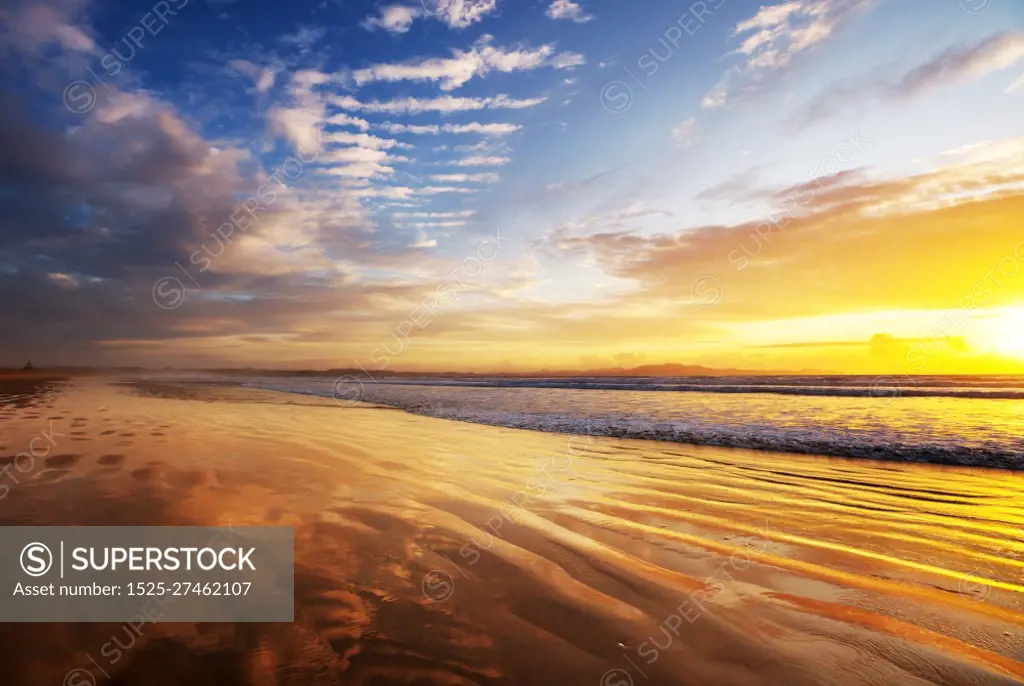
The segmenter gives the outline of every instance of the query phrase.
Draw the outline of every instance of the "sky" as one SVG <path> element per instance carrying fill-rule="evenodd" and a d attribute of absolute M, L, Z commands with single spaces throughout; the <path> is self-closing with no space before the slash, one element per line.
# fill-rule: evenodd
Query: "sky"
<path fill-rule="evenodd" d="M 1024 4 L 1008 0 L 797 0 L 766 5 L 740 0 L 646 3 L 599 0 L 414 0 L 395 4 L 333 0 L 257 3 L 250 0 L 10 0 L 0 12 L 0 365 L 111 365 L 489 371 L 623 367 L 673 363 L 729 368 L 875 374 L 1022 373 L 1024 364 Z"/>

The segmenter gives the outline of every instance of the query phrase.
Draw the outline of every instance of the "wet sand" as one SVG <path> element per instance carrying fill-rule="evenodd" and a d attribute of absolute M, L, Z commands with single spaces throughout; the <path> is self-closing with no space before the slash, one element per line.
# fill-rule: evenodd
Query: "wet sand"
<path fill-rule="evenodd" d="M 0 468 L 7 468 L 0 508 L 1 525 L 293 525 L 296 538 L 296 621 L 292 624 L 147 624 L 137 634 L 118 624 L 7 624 L 0 627 L 0 682 L 6 685 L 396 685 L 489 684 L 629 686 L 633 684 L 1024 684 L 1024 473 L 752 452 L 654 442 L 548 434 L 446 421 L 376 407 L 340 407 L 331 401 L 216 384 L 86 378 L 55 380 L 37 377 L 0 378 Z M 115 638 L 123 649 L 116 663 L 101 650 Z M 35 438 L 39 459 L 14 462 Z"/>

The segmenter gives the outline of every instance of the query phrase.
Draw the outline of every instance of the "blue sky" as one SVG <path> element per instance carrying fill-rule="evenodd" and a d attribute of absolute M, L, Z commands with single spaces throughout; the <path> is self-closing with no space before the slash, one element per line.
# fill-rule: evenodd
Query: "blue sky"
<path fill-rule="evenodd" d="M 627 232 L 638 241 L 671 235 L 676 243 L 715 227 L 737 227 L 773 211 L 783 190 L 847 173 L 877 182 L 926 173 L 957 148 L 1021 137 L 1024 6 L 1005 0 L 922 1 L 900 0 L 795 0 L 766 5 L 735 0 L 684 3 L 627 3 L 616 0 L 412 0 L 406 3 L 300 2 L 19 0 L 6 12 L 4 47 L 18 66 L 5 76 L 5 88 L 40 129 L 72 146 L 78 166 L 102 165 L 160 177 L 161 187 L 131 188 L 132 178 L 116 181 L 121 221 L 182 205 L 194 225 L 159 252 L 160 239 L 147 245 L 146 268 L 168 265 L 192 292 L 189 306 L 262 303 L 267 279 L 280 279 L 288 288 L 368 286 L 357 298 L 380 314 L 376 332 L 360 334 L 365 342 L 382 333 L 415 291 L 473 252 L 497 228 L 510 239 L 501 261 L 459 305 L 459 311 L 476 305 L 483 323 L 491 312 L 578 304 L 578 311 L 637 291 L 637 281 L 584 243 L 603 233 Z M 238 231 L 198 277 L 214 229 L 289 159 L 302 152 L 308 159 L 250 231 Z M 24 240 L 4 253 L 5 272 L 35 275 L 77 289 L 115 279 Z M 218 316 L 192 310 L 200 322 L 152 322 L 115 338 L 144 348 L 163 336 L 215 332 Z M 64 190 L 64 222 L 104 236 L 98 201 Z M 187 159 L 188 174 L 148 169 L 178 154 Z M 89 345 L 112 345 L 109 333 L 88 338 Z M 296 335 L 283 321 L 271 340 Z M 330 354 L 318 348 L 310 360 L 326 361 Z"/>

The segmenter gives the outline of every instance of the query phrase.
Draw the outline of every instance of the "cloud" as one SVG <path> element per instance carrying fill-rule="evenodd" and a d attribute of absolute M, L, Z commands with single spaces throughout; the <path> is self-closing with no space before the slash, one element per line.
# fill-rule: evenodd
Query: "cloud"
<path fill-rule="evenodd" d="M 490 136 L 504 136 L 523 129 L 520 125 L 505 123 L 490 123 L 486 124 L 475 122 L 464 124 L 422 125 L 410 125 L 387 122 L 378 125 L 378 127 L 392 134 L 409 133 L 419 135 L 436 135 L 441 133 L 460 134 L 478 134 Z"/>
<path fill-rule="evenodd" d="M 338 113 L 328 118 L 326 123 L 335 126 L 352 126 L 362 131 L 367 131 L 370 125 L 366 120 L 343 113 Z"/>
<path fill-rule="evenodd" d="M 403 228 L 454 228 L 466 226 L 469 223 L 465 221 L 443 221 L 439 222 L 410 222 L 401 224 Z"/>
<path fill-rule="evenodd" d="M 584 23 L 594 19 L 593 15 L 586 14 L 580 4 L 571 0 L 555 0 L 546 11 L 547 16 L 553 19 L 564 19 L 573 21 L 579 23 Z"/>
<path fill-rule="evenodd" d="M 440 125 L 410 125 L 387 122 L 377 125 L 378 128 L 392 134 L 410 133 L 416 135 L 435 135 L 439 134 L 441 129 Z"/>
<path fill-rule="evenodd" d="M 744 65 L 730 67 L 712 90 L 703 97 L 702 104 L 705 108 L 712 109 L 724 106 L 729 100 L 733 83 L 742 75 L 748 80 L 746 87 L 754 91 L 767 74 L 790 66 L 796 58 L 834 35 L 838 29 L 862 11 L 874 5 L 877 0 L 794 0 L 774 5 L 762 6 L 754 16 L 737 23 L 732 33 L 733 38 L 748 34 L 731 54 L 745 56 Z"/>
<path fill-rule="evenodd" d="M 317 139 L 320 124 L 324 117 L 324 103 L 314 100 L 310 100 L 294 106 L 276 106 L 269 109 L 266 116 L 271 131 L 283 136 L 293 143 L 297 148 L 308 145 Z"/>
<path fill-rule="evenodd" d="M 706 109 L 718 109 L 726 104 L 728 96 L 730 84 L 735 76 L 740 72 L 739 68 L 735 67 L 726 71 L 713 89 L 704 95 L 701 101 L 701 106 Z"/>
<path fill-rule="evenodd" d="M 501 180 L 501 176 L 496 173 L 481 173 L 477 174 L 444 174 L 430 175 L 429 178 L 433 181 L 445 183 L 481 183 L 490 184 L 497 183 Z"/>
<path fill-rule="evenodd" d="M 319 72 L 304 69 L 293 74 L 288 86 L 288 102 L 271 107 L 266 114 L 268 125 L 271 131 L 290 140 L 297 149 L 305 147 L 319 140 L 320 133 L 326 113 L 326 104 L 323 96 L 315 92 L 314 88 L 329 81 L 329 77 Z"/>
<path fill-rule="evenodd" d="M 253 80 L 257 92 L 263 93 L 269 90 L 274 85 L 276 74 L 276 70 L 269 68 L 261 68 L 247 60 L 234 59 L 228 63 L 232 68 Z"/>
<path fill-rule="evenodd" d="M 447 194 L 470 194 L 479 192 L 482 189 L 476 188 L 471 188 L 444 186 L 428 186 L 416 190 L 416 193 L 428 195 Z"/>
<path fill-rule="evenodd" d="M 1024 89 L 1024 74 L 1022 74 L 1017 80 L 1012 83 L 1006 88 L 1005 93 L 1009 94 L 1015 92 L 1019 90 Z"/>
<path fill-rule="evenodd" d="M 556 69 L 572 69 L 581 66 L 585 64 L 585 56 L 579 53 L 563 52 L 557 55 L 550 61 L 550 65 Z"/>
<path fill-rule="evenodd" d="M 835 84 L 814 97 L 790 121 L 791 130 L 800 130 L 825 119 L 842 109 L 845 104 L 853 100 L 872 97 L 893 102 L 899 102 L 924 95 L 935 90 L 978 78 L 993 72 L 1009 68 L 1024 58 L 1024 32 L 1005 32 L 990 36 L 970 46 L 947 49 L 905 73 L 894 81 L 887 79 L 888 70 L 876 70 L 875 74 L 859 81 Z"/>
<path fill-rule="evenodd" d="M 912 97 L 933 89 L 981 76 L 993 71 L 1008 68 L 1024 58 L 1024 32 L 1017 31 L 993 35 L 970 47 L 947 50 L 909 72 L 890 88 L 892 97 Z"/>
<path fill-rule="evenodd" d="M 621 229 L 577 236 L 562 228 L 545 239 L 551 254 L 572 257 L 589 256 L 610 275 L 635 282 L 638 302 L 650 302 L 653 297 L 681 301 L 689 299 L 693 282 L 703 275 L 713 275 L 723 283 L 724 299 L 709 315 L 732 319 L 754 319 L 923 308 L 947 312 L 950 307 L 1011 305 L 1024 299 L 1024 271 L 1013 266 L 1024 258 L 1018 218 L 1024 211 L 1024 167 L 1019 156 L 1024 139 L 1002 140 L 951 151 L 929 172 L 902 178 L 869 177 L 862 174 L 842 174 L 812 181 L 779 194 L 803 198 L 800 213 L 783 213 L 784 221 L 757 220 L 730 225 L 684 226 L 666 233 Z M 956 255 L 956 269 L 950 270 L 950 255 Z"/>
<path fill-rule="evenodd" d="M 770 29 L 782 25 L 789 17 L 802 9 L 803 2 L 787 2 L 781 5 L 767 6 L 762 6 L 757 15 L 740 23 L 735 27 L 734 34 L 738 34 L 756 30 Z"/>
<path fill-rule="evenodd" d="M 14 1 L 2 11 L 3 21 L 0 25 L 0 37 L 6 42 L 27 55 L 41 57 L 47 49 L 54 46 L 73 53 L 90 54 L 96 50 L 96 43 L 89 28 L 78 24 L 75 16 L 82 7 L 79 3 L 56 3 L 52 5 L 41 2 L 19 2 Z"/>
<path fill-rule="evenodd" d="M 377 15 L 368 17 L 360 24 L 369 31 L 382 29 L 393 34 L 402 34 L 408 32 L 416 20 L 429 17 L 446 23 L 450 28 L 462 29 L 480 21 L 487 15 L 495 11 L 497 7 L 497 0 L 421 0 L 421 5 L 391 5 L 383 7 Z"/>
<path fill-rule="evenodd" d="M 465 28 L 480 21 L 487 15 L 495 11 L 497 7 L 497 0 L 422 0 L 435 10 L 434 14 L 443 20 L 452 28 Z"/>
<path fill-rule="evenodd" d="M 554 54 L 554 46 L 549 44 L 534 48 L 519 46 L 510 49 L 492 46 L 494 36 L 484 35 L 468 50 L 453 49 L 451 58 L 433 58 L 405 63 L 377 64 L 367 68 L 351 71 L 351 77 L 357 86 L 383 81 L 439 82 L 441 89 L 445 91 L 455 90 L 476 77 L 482 77 L 493 71 L 508 73 L 531 70 L 547 66 L 559 69 L 574 67 L 585 62 L 584 56 L 571 53 Z"/>
<path fill-rule="evenodd" d="M 304 51 L 309 49 L 326 35 L 328 29 L 321 27 L 304 26 L 299 28 L 295 33 L 282 36 L 279 40 L 283 43 L 296 46 Z"/>
<path fill-rule="evenodd" d="M 671 134 L 674 141 L 681 147 L 688 147 L 694 144 L 699 138 L 697 131 L 697 123 L 695 117 L 690 117 L 671 130 Z"/>
<path fill-rule="evenodd" d="M 409 245 L 410 248 L 418 249 L 431 248 L 436 247 L 437 243 L 436 239 L 430 239 L 424 231 L 420 230 L 417 233 L 417 240 Z"/>
<path fill-rule="evenodd" d="M 523 109 L 536 106 L 544 102 L 546 98 L 515 99 L 503 94 L 498 96 L 474 98 L 466 97 L 445 96 L 429 99 L 419 99 L 410 97 L 383 102 L 376 101 L 364 102 L 350 96 L 335 96 L 331 98 L 331 104 L 344 109 L 377 113 L 414 114 L 431 111 L 447 113 L 488 109 Z"/>
<path fill-rule="evenodd" d="M 408 32 L 415 20 L 424 15 L 424 10 L 420 7 L 396 5 L 382 7 L 378 16 L 369 17 L 362 22 L 362 26 L 368 30 L 382 29 L 391 33 L 399 34 Z"/>
<path fill-rule="evenodd" d="M 461 210 L 459 211 L 437 212 L 395 212 L 391 214 L 392 217 L 400 219 L 410 218 L 417 219 L 449 219 L 466 218 L 474 216 L 477 212 L 476 210 Z"/>
<path fill-rule="evenodd" d="M 462 167 L 491 166 L 499 166 L 507 164 L 511 162 L 511 158 L 499 156 L 473 156 L 450 162 L 449 164 Z"/>
<path fill-rule="evenodd" d="M 349 145 L 357 145 L 363 147 L 374 149 L 390 149 L 396 147 L 409 147 L 396 140 L 380 138 L 366 133 L 353 133 L 346 131 L 335 132 L 323 134 L 321 138 L 324 143 L 335 143 Z"/>

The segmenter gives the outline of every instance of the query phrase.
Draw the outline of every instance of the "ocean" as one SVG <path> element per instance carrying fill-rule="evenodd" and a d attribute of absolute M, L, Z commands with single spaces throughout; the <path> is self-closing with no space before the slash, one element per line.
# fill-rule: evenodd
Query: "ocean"
<path fill-rule="evenodd" d="M 524 378 L 408 377 L 373 378 L 368 375 L 349 375 L 339 378 L 250 378 L 244 386 L 333 398 L 341 405 L 363 402 L 399 408 L 412 413 L 467 422 L 533 430 L 642 439 L 792 453 L 1012 469 L 1024 469 L 1024 376 L 926 376 L 904 377 L 833 376 L 760 376 L 645 378 L 625 377 Z"/>

